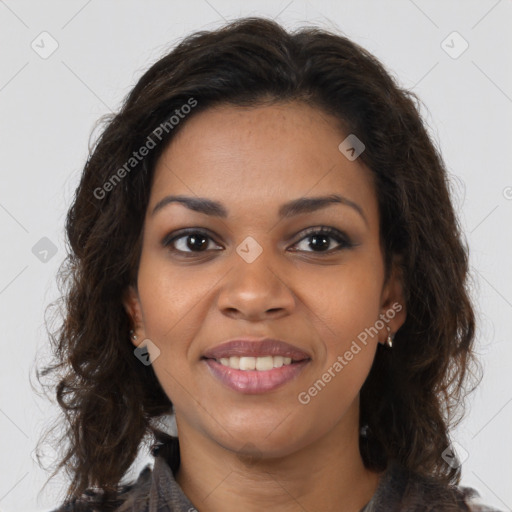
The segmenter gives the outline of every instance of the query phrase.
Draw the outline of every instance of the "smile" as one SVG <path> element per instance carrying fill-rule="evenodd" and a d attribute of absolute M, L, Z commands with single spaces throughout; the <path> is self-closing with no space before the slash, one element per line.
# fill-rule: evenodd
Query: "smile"
<path fill-rule="evenodd" d="M 212 359 L 203 359 L 213 377 L 218 381 L 232 390 L 245 394 L 261 394 L 275 390 L 296 378 L 311 360 L 292 361 L 290 357 L 274 356 L 252 357 L 238 357 L 234 356 L 229 358 L 223 358 L 219 361 Z"/>
<path fill-rule="evenodd" d="M 289 357 L 277 356 L 268 355 L 260 357 L 245 356 L 241 357 L 237 356 L 233 356 L 228 358 L 221 358 L 217 361 L 224 366 L 232 368 L 236 370 L 241 370 L 246 371 L 250 370 L 265 371 L 291 364 L 293 358 Z"/>

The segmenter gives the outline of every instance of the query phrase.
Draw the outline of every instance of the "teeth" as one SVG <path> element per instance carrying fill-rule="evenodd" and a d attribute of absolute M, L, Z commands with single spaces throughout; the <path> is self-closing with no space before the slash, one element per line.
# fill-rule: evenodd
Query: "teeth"
<path fill-rule="evenodd" d="M 276 356 L 272 356 L 257 357 L 245 356 L 240 357 L 236 356 L 232 356 L 229 358 L 221 358 L 218 362 L 225 366 L 238 370 L 251 370 L 266 371 L 286 365 L 291 364 L 291 357 Z"/>
<path fill-rule="evenodd" d="M 260 357 L 256 358 L 255 365 L 256 370 L 264 370 L 262 371 L 273 369 L 273 357 L 271 356 L 267 356 L 263 357 Z"/>
<path fill-rule="evenodd" d="M 256 358 L 254 357 L 240 357 L 239 364 L 240 371 L 241 370 L 254 370 L 256 366 Z"/>

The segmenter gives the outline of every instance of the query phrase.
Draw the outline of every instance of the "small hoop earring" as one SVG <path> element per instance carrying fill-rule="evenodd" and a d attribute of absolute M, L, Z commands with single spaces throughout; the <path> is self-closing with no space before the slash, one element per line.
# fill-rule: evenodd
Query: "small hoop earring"
<path fill-rule="evenodd" d="M 392 335 L 389 327 L 387 326 L 386 326 L 388 330 L 388 335 L 386 341 L 387 346 L 391 349 L 393 345 L 394 337 L 394 335 Z"/>
<path fill-rule="evenodd" d="M 367 438 L 369 434 L 370 429 L 371 430 L 368 424 L 366 422 L 360 429 L 360 436 L 364 438 Z"/>
<path fill-rule="evenodd" d="M 138 339 L 137 335 L 135 334 L 133 329 L 132 328 L 129 332 L 131 338 L 135 341 Z"/>

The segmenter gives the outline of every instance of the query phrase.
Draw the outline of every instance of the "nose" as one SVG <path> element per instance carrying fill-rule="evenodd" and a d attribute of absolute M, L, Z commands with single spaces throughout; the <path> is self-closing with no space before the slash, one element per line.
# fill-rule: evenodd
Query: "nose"
<path fill-rule="evenodd" d="M 295 297 L 284 277 L 283 272 L 279 272 L 276 265 L 272 265 L 270 259 L 264 256 L 270 250 L 264 250 L 258 258 L 250 263 L 243 260 L 237 253 L 233 255 L 235 261 L 231 270 L 222 281 L 223 286 L 218 296 L 217 302 L 219 310 L 224 314 L 233 318 L 244 319 L 251 321 L 260 321 L 271 318 L 278 318 L 289 315 L 295 307 Z"/>

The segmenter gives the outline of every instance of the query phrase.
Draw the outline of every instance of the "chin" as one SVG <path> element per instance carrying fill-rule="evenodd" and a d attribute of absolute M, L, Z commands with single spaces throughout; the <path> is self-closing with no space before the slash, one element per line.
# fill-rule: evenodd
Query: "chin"
<path fill-rule="evenodd" d="M 257 428 L 250 428 L 246 425 L 245 427 L 236 428 L 225 425 L 226 430 L 221 433 L 221 438 L 216 441 L 224 448 L 237 454 L 242 459 L 248 458 L 252 460 L 263 459 L 273 459 L 285 457 L 298 451 L 314 441 L 313 436 L 309 435 L 305 432 L 301 432 L 296 429 L 292 432 L 275 428 L 280 422 L 276 422 L 273 427 Z"/>

